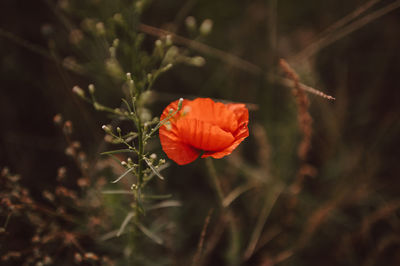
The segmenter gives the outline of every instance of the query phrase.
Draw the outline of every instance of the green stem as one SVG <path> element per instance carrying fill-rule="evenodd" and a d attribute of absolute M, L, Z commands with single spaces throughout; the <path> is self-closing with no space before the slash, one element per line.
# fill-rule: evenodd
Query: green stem
<path fill-rule="evenodd" d="M 223 202 L 224 198 L 220 182 L 218 178 L 217 173 L 212 160 L 209 156 L 207 159 L 206 157 L 206 165 L 213 185 L 218 197 L 220 207 L 223 207 Z"/>
<path fill-rule="evenodd" d="M 144 177 L 143 171 L 143 167 L 144 145 L 143 132 L 142 123 L 139 116 L 137 116 L 136 119 L 137 123 L 138 137 L 138 146 L 139 146 L 137 151 L 138 161 L 137 180 L 137 184 L 136 199 L 135 220 L 138 221 L 140 213 L 141 197 L 141 191 L 143 184 L 143 175 Z"/>
<path fill-rule="evenodd" d="M 230 245 L 227 254 L 226 253 L 227 259 L 227 265 L 240 265 L 240 236 L 239 231 L 236 224 L 232 210 L 227 207 L 223 206 L 224 197 L 220 182 L 218 178 L 216 170 L 213 163 L 212 158 L 208 157 L 206 160 L 206 164 L 212 183 L 217 194 L 219 200 L 219 204 L 222 209 L 223 214 L 226 218 L 228 220 L 230 232 Z"/>

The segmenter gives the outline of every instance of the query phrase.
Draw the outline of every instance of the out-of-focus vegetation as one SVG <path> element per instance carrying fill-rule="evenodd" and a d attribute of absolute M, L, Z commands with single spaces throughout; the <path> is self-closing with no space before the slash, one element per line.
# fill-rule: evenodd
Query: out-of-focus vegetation
<path fill-rule="evenodd" d="M 208 1 L 128 1 L 96 0 L 0 1 L 0 124 L 0 201 L 0 265 L 327 265 L 400 265 L 399 198 L 400 97 L 398 77 L 400 73 L 399 1 L 374 0 L 366 1 Z M 116 147 L 104 139 L 103 123 L 119 126 L 124 130 L 135 130 L 132 125 L 96 110 L 72 93 L 75 84 L 86 90 L 89 84 L 95 84 L 98 101 L 113 108 L 121 107 L 121 98 L 126 95 L 126 73 L 130 72 L 135 80 L 148 80 L 148 72 L 171 61 L 175 66 L 156 80 L 144 101 L 148 117 L 157 117 L 170 102 L 179 98 L 209 97 L 227 101 L 246 103 L 250 111 L 250 136 L 229 156 L 213 162 L 225 198 L 222 208 L 209 177 L 212 173 L 203 159 L 182 167 L 172 163 L 163 172 L 164 180 L 153 180 L 148 189 L 149 194 L 166 195 L 158 205 L 151 205 L 139 224 L 128 223 L 126 228 L 140 228 L 116 236 L 132 208 L 132 196 L 128 194 L 108 194 L 110 190 L 129 191 L 134 179 L 129 177 L 116 184 L 110 183 L 125 170 L 111 158 L 99 154 Z M 166 157 L 155 137 L 147 146 L 147 152 Z M 301 90 L 302 83 L 337 98 L 332 100 Z M 295 83 L 295 71 L 298 75 L 300 90 Z M 293 70 L 280 62 L 283 57 Z M 123 153 L 117 159 L 126 160 Z"/>

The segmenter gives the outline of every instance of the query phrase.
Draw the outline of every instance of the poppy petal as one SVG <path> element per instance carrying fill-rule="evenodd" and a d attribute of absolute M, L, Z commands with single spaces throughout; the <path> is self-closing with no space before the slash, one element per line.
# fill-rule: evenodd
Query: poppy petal
<path fill-rule="evenodd" d="M 241 130 L 237 137 L 235 137 L 235 141 L 228 147 L 223 150 L 214 152 L 210 151 L 204 152 L 204 154 L 200 157 L 203 158 L 210 157 L 210 156 L 214 158 L 219 159 L 227 155 L 231 154 L 234 149 L 247 137 L 248 137 L 249 133 L 247 127 L 246 127 Z"/>
<path fill-rule="evenodd" d="M 188 100 L 183 100 L 182 105 L 182 109 L 159 129 L 160 140 L 163 149 L 169 158 L 181 165 L 189 163 L 197 159 L 203 150 L 202 158 L 208 157 L 221 158 L 231 153 L 249 134 L 248 127 L 247 128 L 249 117 L 248 110 L 244 104 L 226 104 L 215 102 L 208 98 L 198 98 L 192 101 Z M 168 105 L 164 110 L 161 116 L 160 121 L 164 120 L 172 112 L 177 110 L 179 101 L 177 100 Z"/>
<path fill-rule="evenodd" d="M 246 123 L 246 125 L 247 125 L 249 118 L 248 110 L 245 106 L 245 104 L 227 104 L 227 108 L 232 111 L 235 115 L 237 119 L 239 124 Z"/>
<path fill-rule="evenodd" d="M 218 126 L 225 131 L 233 133 L 238 127 L 238 123 L 237 119 L 233 110 L 229 110 L 225 104 L 218 102 L 217 103 L 212 100 L 208 98 L 198 98 L 190 102 L 189 107 L 185 116 L 189 119 L 195 119 L 209 123 Z"/>
<path fill-rule="evenodd" d="M 192 162 L 197 159 L 200 154 L 200 151 L 196 149 L 191 146 L 181 142 L 180 138 L 176 136 L 172 130 L 169 131 L 164 125 L 159 131 L 160 140 L 164 151 L 170 159 L 181 165 L 187 164 Z"/>
<path fill-rule="evenodd" d="M 198 149 L 206 151 L 217 151 L 222 150 L 229 146 L 233 143 L 235 139 L 232 133 L 225 131 L 219 127 L 206 122 L 195 119 L 185 119 L 179 119 L 176 124 L 179 134 L 180 138 L 186 143 Z"/>

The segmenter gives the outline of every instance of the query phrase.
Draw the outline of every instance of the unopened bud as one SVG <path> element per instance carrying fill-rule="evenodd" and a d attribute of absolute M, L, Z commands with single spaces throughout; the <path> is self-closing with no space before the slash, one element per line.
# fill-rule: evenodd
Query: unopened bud
<path fill-rule="evenodd" d="M 192 65 L 199 67 L 204 66 L 204 65 L 206 62 L 204 58 L 200 56 L 196 56 L 192 58 L 191 61 Z"/>
<path fill-rule="evenodd" d="M 123 22 L 123 18 L 121 14 L 119 13 L 115 13 L 117 14 L 114 14 L 113 18 L 117 23 L 122 24 Z"/>
<path fill-rule="evenodd" d="M 113 43 L 113 47 L 118 47 L 119 43 L 119 39 L 117 38 L 115 39 L 114 39 Z"/>
<path fill-rule="evenodd" d="M 180 98 L 178 102 L 178 111 L 182 108 L 183 100 L 183 98 Z"/>
<path fill-rule="evenodd" d="M 57 125 L 61 125 L 63 121 L 62 115 L 60 114 L 56 114 L 53 118 L 53 122 Z"/>
<path fill-rule="evenodd" d="M 104 24 L 103 22 L 98 22 L 95 27 L 96 27 L 97 34 L 102 35 L 106 34 L 105 33 L 105 29 Z"/>
<path fill-rule="evenodd" d="M 165 40 L 165 45 L 168 46 L 172 45 L 173 41 L 172 43 L 172 36 L 170 35 L 166 35 Z"/>
<path fill-rule="evenodd" d="M 111 130 L 108 126 L 104 125 L 103 124 L 102 129 L 107 133 L 111 133 Z"/>
<path fill-rule="evenodd" d="M 202 23 L 200 27 L 200 33 L 203 35 L 207 35 L 211 32 L 213 25 L 213 21 L 210 19 L 205 19 Z"/>
<path fill-rule="evenodd" d="M 90 93 L 93 94 L 94 94 L 95 90 L 95 88 L 93 84 L 89 84 L 88 87 Z"/>
<path fill-rule="evenodd" d="M 78 86 L 74 86 L 72 89 L 72 91 L 80 97 L 83 98 L 85 97 L 85 92 Z"/>
<path fill-rule="evenodd" d="M 190 16 L 186 18 L 185 23 L 187 27 L 190 31 L 194 31 L 196 28 L 196 19 L 192 16 Z"/>
<path fill-rule="evenodd" d="M 160 41 L 159 39 L 155 41 L 155 46 L 159 47 L 163 46 L 162 45 L 161 39 Z"/>

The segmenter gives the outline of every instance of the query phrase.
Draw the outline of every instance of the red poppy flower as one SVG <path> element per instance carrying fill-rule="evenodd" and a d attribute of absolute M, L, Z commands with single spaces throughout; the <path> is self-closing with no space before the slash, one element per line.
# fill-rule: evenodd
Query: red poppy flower
<path fill-rule="evenodd" d="M 248 128 L 248 111 L 244 104 L 225 104 L 214 101 L 208 98 L 198 98 L 192 101 L 188 100 L 183 100 L 181 109 L 159 129 L 159 134 L 162 147 L 167 156 L 180 165 L 187 164 L 193 161 L 202 153 L 202 158 L 208 157 L 221 158 L 229 154 L 249 135 Z M 161 121 L 170 115 L 171 110 L 178 110 L 178 101 L 174 101 L 165 108 L 161 116 Z"/>

